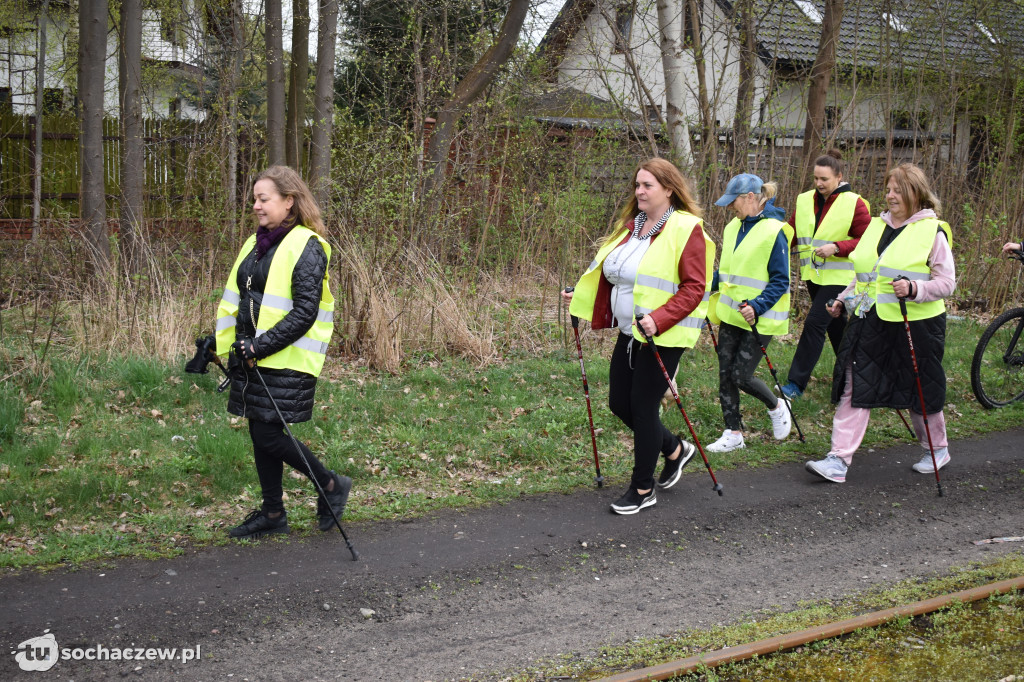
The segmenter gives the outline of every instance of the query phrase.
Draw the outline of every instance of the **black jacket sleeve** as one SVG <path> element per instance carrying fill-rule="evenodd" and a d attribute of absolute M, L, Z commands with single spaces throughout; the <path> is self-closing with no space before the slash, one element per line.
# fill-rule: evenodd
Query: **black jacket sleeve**
<path fill-rule="evenodd" d="M 292 286 L 293 308 L 277 323 L 254 341 L 256 358 L 263 358 L 278 352 L 302 337 L 311 328 L 317 317 L 322 294 L 322 284 L 327 270 L 328 258 L 317 238 L 311 237 L 292 270 Z"/>

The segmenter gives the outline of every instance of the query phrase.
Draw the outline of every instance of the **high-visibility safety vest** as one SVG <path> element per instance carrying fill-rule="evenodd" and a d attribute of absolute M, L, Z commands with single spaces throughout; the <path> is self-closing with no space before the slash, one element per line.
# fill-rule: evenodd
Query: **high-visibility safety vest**
<path fill-rule="evenodd" d="M 742 221 L 735 217 L 726 227 L 723 236 L 723 249 L 719 266 L 719 299 L 716 312 L 721 321 L 742 328 L 750 327 L 739 311 L 740 303 L 757 297 L 769 284 L 768 261 L 780 231 L 785 233 L 788 241 L 792 233 L 792 227 L 779 220 L 767 218 L 761 220 L 752 227 L 740 243 L 736 243 Z M 764 335 L 777 335 L 787 333 L 790 307 L 790 288 L 787 283 L 786 291 L 770 310 L 759 316 L 757 323 L 758 333 Z"/>
<path fill-rule="evenodd" d="M 260 336 L 284 318 L 293 308 L 291 284 L 293 269 L 311 237 L 318 239 L 329 261 L 331 253 L 330 245 L 309 228 L 297 225 L 283 238 L 273 255 L 256 325 L 256 337 Z M 318 377 L 325 361 L 327 349 L 333 330 L 334 299 L 330 291 L 328 275 L 325 273 L 317 318 L 305 335 L 280 351 L 258 361 L 260 367 L 297 370 Z M 242 262 L 255 247 L 256 236 L 252 235 L 244 244 L 229 275 L 217 313 L 216 342 L 218 355 L 226 355 L 235 339 L 236 316 L 241 297 L 237 285 L 237 272 Z"/>
<path fill-rule="evenodd" d="M 860 196 L 850 191 L 838 194 L 816 229 L 814 206 L 816 189 L 798 195 L 794 217 L 796 228 L 796 240 L 801 279 L 820 285 L 848 285 L 852 278 L 853 264 L 849 257 L 830 256 L 822 261 L 814 253 L 815 248 L 849 239 L 849 231 Z"/>
<path fill-rule="evenodd" d="M 706 315 L 715 254 L 715 245 L 703 230 L 701 219 L 678 208 L 669 218 L 642 258 L 633 290 L 634 314 L 647 314 L 664 305 L 679 289 L 679 259 L 694 229 L 700 230 L 705 242 L 706 258 L 706 277 L 704 297 L 695 310 L 670 329 L 662 331 L 653 338 L 656 344 L 669 347 L 693 347 L 699 337 Z M 618 245 L 627 232 L 624 223 L 620 230 L 600 248 L 595 258 L 577 284 L 570 306 L 570 314 L 592 321 L 604 260 Z M 634 337 L 643 343 L 644 337 L 634 328 Z"/>
<path fill-rule="evenodd" d="M 903 320 L 898 298 L 894 292 L 892 282 L 901 275 L 911 280 L 926 281 L 930 279 L 930 269 L 927 263 L 938 229 L 943 229 L 952 247 L 952 236 L 949 224 L 934 218 L 926 218 L 902 227 L 880 256 L 876 250 L 886 224 L 882 219 L 877 217 L 872 220 L 851 256 L 855 265 L 856 277 L 856 293 L 866 295 L 869 300 L 868 306 L 860 304 L 861 309 L 868 310 L 872 300 L 878 316 L 884 321 L 899 322 Z M 908 320 L 922 320 L 942 314 L 945 310 L 944 300 L 918 303 L 908 298 L 906 302 Z"/>

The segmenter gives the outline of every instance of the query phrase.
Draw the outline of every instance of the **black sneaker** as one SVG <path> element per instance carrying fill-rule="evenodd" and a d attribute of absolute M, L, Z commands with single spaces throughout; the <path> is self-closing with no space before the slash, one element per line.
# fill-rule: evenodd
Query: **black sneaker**
<path fill-rule="evenodd" d="M 656 504 L 656 492 L 653 488 L 647 493 L 643 495 L 639 494 L 635 488 L 630 487 L 627 491 L 621 498 L 611 505 L 611 510 L 616 513 L 622 515 L 627 515 L 634 514 L 645 508 Z"/>
<path fill-rule="evenodd" d="M 666 457 L 664 466 L 657 482 L 657 487 L 661 489 L 666 489 L 670 488 L 677 483 L 681 475 L 681 471 L 685 467 L 695 454 L 696 450 L 695 446 L 680 438 L 681 449 L 679 457 L 673 460 Z"/>
<path fill-rule="evenodd" d="M 250 513 L 241 524 L 230 529 L 228 533 L 231 538 L 240 539 L 256 539 L 271 534 L 286 534 L 291 532 L 287 522 L 287 515 L 284 511 L 278 518 L 269 518 L 261 508 Z"/>
<path fill-rule="evenodd" d="M 346 505 L 352 485 L 352 479 L 346 476 L 340 476 L 331 470 L 331 474 L 334 479 L 334 491 L 325 491 L 326 499 L 318 498 L 318 529 L 325 532 L 331 530 L 334 525 L 334 519 L 331 514 L 331 508 L 340 522 Z"/>

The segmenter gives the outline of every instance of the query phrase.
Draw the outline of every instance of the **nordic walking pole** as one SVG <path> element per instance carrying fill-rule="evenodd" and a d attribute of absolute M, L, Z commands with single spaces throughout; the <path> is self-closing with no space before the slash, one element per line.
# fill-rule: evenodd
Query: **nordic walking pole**
<path fill-rule="evenodd" d="M 903 415 L 901 410 L 896 409 L 897 414 L 898 414 L 906 427 L 912 439 L 916 439 L 916 434 Z"/>
<path fill-rule="evenodd" d="M 907 421 L 903 414 L 901 410 L 897 409 L 895 410 L 901 419 L 909 433 L 911 439 L 916 439 L 916 435 L 913 429 Z M 830 298 L 826 303 L 826 308 L 831 309 L 838 301 L 834 298 Z"/>
<path fill-rule="evenodd" d="M 301 448 L 293 435 L 278 406 L 267 386 L 254 360 L 252 368 L 268 396 L 288 435 L 291 439 L 309 473 L 310 477 L 322 498 L 326 500 L 325 492 L 313 474 L 311 467 Z M 340 523 L 339 518 L 335 513 L 332 505 L 326 504 L 335 523 L 342 535 L 347 547 L 351 553 L 353 561 L 358 561 L 359 556 Z"/>
<path fill-rule="evenodd" d="M 648 335 L 640 323 L 644 315 L 636 315 L 636 325 L 646 340 L 653 353 L 656 360 L 661 369 L 679 409 L 682 415 L 713 482 L 713 491 L 717 492 L 719 496 L 723 496 L 723 486 L 718 482 L 692 425 L 683 407 L 675 385 L 664 364 L 652 337 Z"/>
<path fill-rule="evenodd" d="M 936 463 L 923 392 L 920 379 L 918 365 L 910 327 L 909 323 L 905 297 L 898 297 L 911 356 L 914 376 L 919 397 L 924 425 L 928 440 L 929 450 L 933 465 L 939 497 L 944 496 L 939 475 L 939 471 Z M 892 281 L 904 280 L 909 282 L 908 278 L 902 275 Z"/>
<path fill-rule="evenodd" d="M 800 442 L 805 442 L 805 438 L 795 418 L 790 402 L 783 392 L 775 369 L 771 362 L 764 345 L 760 339 L 760 335 L 757 331 L 756 318 L 755 322 L 751 325 L 751 329 L 755 336 L 780 394 L 780 398 L 786 405 L 790 415 L 793 426 L 797 429 Z M 750 306 L 746 300 L 741 303 L 739 307 Z"/>
<path fill-rule="evenodd" d="M 587 379 L 578 328 L 579 322 L 579 317 L 570 314 L 575 340 L 586 402 L 596 475 L 595 480 L 598 488 L 603 486 L 604 479 L 601 474 L 596 441 L 596 435 L 592 415 L 592 410 Z M 574 287 L 566 287 L 564 292 L 571 293 L 574 291 Z"/>
<path fill-rule="evenodd" d="M 718 347 L 717 340 L 715 333 L 713 329 L 712 324 L 709 318 L 705 316 L 705 325 L 709 332 L 711 336 L 714 348 L 716 352 Z"/>

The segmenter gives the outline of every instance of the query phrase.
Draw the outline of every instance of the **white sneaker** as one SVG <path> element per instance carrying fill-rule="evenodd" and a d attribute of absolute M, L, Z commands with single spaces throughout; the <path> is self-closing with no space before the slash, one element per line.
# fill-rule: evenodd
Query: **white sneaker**
<path fill-rule="evenodd" d="M 776 440 L 784 440 L 790 434 L 792 426 L 792 422 L 790 414 L 784 399 L 779 399 L 777 407 L 773 410 L 769 408 L 768 413 L 771 420 L 773 429 L 773 435 Z"/>
<path fill-rule="evenodd" d="M 919 473 L 926 474 L 930 474 L 935 472 L 935 466 L 933 466 L 931 451 L 927 451 L 923 456 L 920 461 L 912 466 L 913 470 Z M 935 451 L 935 465 L 940 469 L 947 465 L 951 459 L 947 448 L 940 448 Z"/>
<path fill-rule="evenodd" d="M 805 468 L 809 471 L 835 483 L 844 483 L 846 479 L 846 475 L 848 468 L 844 461 L 834 454 L 829 453 L 824 459 L 815 461 L 809 461 L 805 464 Z"/>
<path fill-rule="evenodd" d="M 718 440 L 706 446 L 706 450 L 712 452 L 728 452 L 739 449 L 744 448 L 745 444 L 742 432 L 726 429 Z"/>

